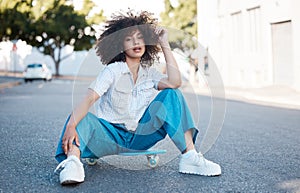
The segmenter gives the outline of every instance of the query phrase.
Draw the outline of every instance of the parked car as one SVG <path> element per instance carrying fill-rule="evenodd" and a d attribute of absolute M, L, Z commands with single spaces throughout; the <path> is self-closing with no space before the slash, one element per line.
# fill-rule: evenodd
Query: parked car
<path fill-rule="evenodd" d="M 24 81 L 26 82 L 34 80 L 38 80 L 51 81 L 52 79 L 52 71 L 48 68 L 46 64 L 38 63 L 28 64 L 23 74 L 24 76 Z"/>

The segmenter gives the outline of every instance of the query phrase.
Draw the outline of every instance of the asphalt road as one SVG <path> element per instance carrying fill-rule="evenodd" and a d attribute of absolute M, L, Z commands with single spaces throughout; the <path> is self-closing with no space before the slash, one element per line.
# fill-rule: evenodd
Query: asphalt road
<path fill-rule="evenodd" d="M 227 101 L 225 120 L 218 139 L 211 149 L 205 154 L 206 158 L 213 160 L 221 165 L 223 173 L 220 177 L 204 177 L 192 175 L 185 175 L 178 172 L 179 153 L 168 139 L 158 145 L 168 150 L 167 154 L 161 156 L 162 161 L 159 167 L 155 169 L 147 169 L 145 157 L 108 157 L 98 161 L 96 166 L 88 166 L 84 161 L 84 166 L 86 173 L 85 183 L 73 186 L 61 186 L 57 175 L 52 172 L 57 165 L 54 155 L 61 130 L 67 116 L 72 108 L 72 104 L 78 102 L 84 92 L 88 82 L 75 82 L 64 80 L 55 80 L 51 82 L 36 81 L 32 83 L 24 84 L 2 90 L 0 94 L 0 136 L 2 144 L 0 148 L 2 153 L 0 164 L 0 193 L 13 192 L 125 192 L 274 192 L 300 192 L 300 110 L 295 110 L 254 105 L 236 101 Z M 202 132 L 210 122 L 211 106 L 210 98 L 205 96 L 197 96 L 188 92 L 185 95 L 195 117 L 197 125 Z M 197 148 L 202 140 L 197 139 Z"/>

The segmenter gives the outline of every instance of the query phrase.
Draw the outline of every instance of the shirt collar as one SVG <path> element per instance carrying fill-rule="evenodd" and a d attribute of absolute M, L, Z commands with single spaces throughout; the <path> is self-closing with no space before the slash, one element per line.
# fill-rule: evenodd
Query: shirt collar
<path fill-rule="evenodd" d="M 124 74 L 131 73 L 126 62 L 121 62 L 120 67 L 123 75 Z M 140 64 L 139 70 L 138 72 L 138 76 L 141 77 L 146 75 L 147 73 L 147 69 L 145 68 Z"/>
<path fill-rule="evenodd" d="M 120 67 L 122 74 L 126 74 L 131 72 L 130 71 L 126 62 L 120 62 Z"/>

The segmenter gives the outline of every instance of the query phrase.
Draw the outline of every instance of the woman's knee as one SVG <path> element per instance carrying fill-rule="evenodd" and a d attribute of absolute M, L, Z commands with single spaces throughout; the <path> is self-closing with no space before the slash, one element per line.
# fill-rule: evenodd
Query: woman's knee
<path fill-rule="evenodd" d="M 183 96 L 180 90 L 178 89 L 167 88 L 167 89 L 162 90 L 159 95 L 160 95 L 166 98 L 175 98 L 173 97 L 177 98 L 182 99 Z"/>
<path fill-rule="evenodd" d="M 161 93 L 170 94 L 174 94 L 181 91 L 178 90 L 180 89 L 167 88 L 163 90 L 161 90 Z"/>
<path fill-rule="evenodd" d="M 92 130 L 96 128 L 90 125 L 93 125 L 96 121 L 96 123 L 98 122 L 98 118 L 94 115 L 92 113 L 88 112 L 84 118 L 83 116 L 83 118 L 78 124 L 76 128 L 78 130 L 84 129 L 85 130 Z"/>

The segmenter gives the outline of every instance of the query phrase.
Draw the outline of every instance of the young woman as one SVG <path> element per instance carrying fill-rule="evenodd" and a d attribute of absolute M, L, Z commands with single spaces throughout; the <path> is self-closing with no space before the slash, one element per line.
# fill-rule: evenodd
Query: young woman
<path fill-rule="evenodd" d="M 178 89 L 181 85 L 181 76 L 175 59 L 172 53 L 168 40 L 168 33 L 166 29 L 157 26 L 157 20 L 151 17 L 151 13 L 143 12 L 136 14 L 129 10 L 126 14 L 115 15 L 108 22 L 96 45 L 97 53 L 105 67 L 88 89 L 86 95 L 80 104 L 76 107 L 68 118 L 64 127 L 57 149 L 56 158 L 60 163 L 56 169 L 63 168 L 60 173 L 60 184 L 67 184 L 83 182 L 85 176 L 83 166 L 79 158 L 97 158 L 132 150 L 145 150 L 153 146 L 168 135 L 182 154 L 179 166 L 179 172 L 209 176 L 221 175 L 221 169 L 219 165 L 205 159 L 202 154 L 196 151 L 194 145 L 198 131 L 195 126 L 190 112 L 184 98 Z M 166 63 L 166 74 L 160 73 L 152 65 L 161 50 L 163 52 Z M 97 104 L 97 115 L 88 112 L 92 104 Z"/>

